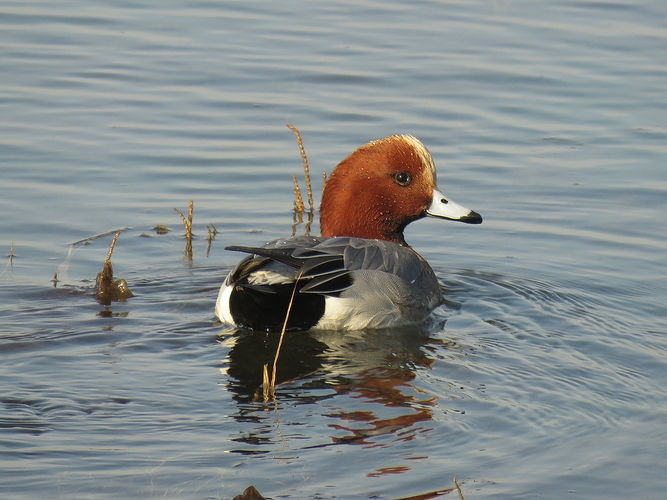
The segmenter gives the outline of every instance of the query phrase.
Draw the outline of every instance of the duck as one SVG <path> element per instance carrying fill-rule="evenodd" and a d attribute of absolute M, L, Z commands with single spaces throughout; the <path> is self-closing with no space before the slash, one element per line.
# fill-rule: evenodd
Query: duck
<path fill-rule="evenodd" d="M 442 292 L 436 275 L 428 262 L 405 241 L 404 230 L 407 225 L 425 217 L 475 224 L 482 223 L 482 215 L 449 199 L 438 187 L 434 160 L 426 147 L 415 136 L 402 134 L 373 140 L 355 150 L 336 166 L 325 185 L 319 210 L 321 236 L 303 235 L 277 239 L 256 247 L 231 245 L 225 249 L 247 254 L 229 273 L 220 287 L 214 313 L 222 323 L 235 327 L 272 332 L 286 330 L 357 330 L 391 328 L 424 323 L 435 308 L 443 302 Z"/>

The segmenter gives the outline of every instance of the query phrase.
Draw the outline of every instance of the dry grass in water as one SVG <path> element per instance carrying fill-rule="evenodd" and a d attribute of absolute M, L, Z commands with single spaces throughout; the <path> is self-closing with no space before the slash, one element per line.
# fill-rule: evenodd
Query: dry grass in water
<path fill-rule="evenodd" d="M 116 232 L 108 249 L 102 272 L 98 273 L 96 280 L 96 300 L 101 304 L 107 306 L 116 301 L 124 301 L 128 298 L 134 295 L 129 288 L 126 280 L 122 279 L 114 280 L 113 271 L 111 260 L 120 232 Z M 55 275 L 53 279 L 58 279 Z"/>
<path fill-rule="evenodd" d="M 9 265 L 13 267 L 13 260 L 16 256 L 15 252 L 14 251 L 14 242 L 12 239 L 10 246 L 7 256 L 9 260 Z"/>
<path fill-rule="evenodd" d="M 305 208 L 298 179 L 297 176 L 293 176 L 294 190 L 294 211 L 299 214 L 303 214 L 305 212 Z"/>
<path fill-rule="evenodd" d="M 308 213 L 308 220 L 305 227 L 305 234 L 309 235 L 314 212 L 314 206 L 308 158 L 303 143 L 300 131 L 295 126 L 288 124 L 287 126 L 295 135 L 301 158 L 303 163 L 304 175 L 308 204 L 309 208 L 306 210 L 299 182 L 297 176 L 293 176 L 294 204 L 294 215 L 292 229 L 292 236 L 296 235 L 296 226 L 303 223 L 303 214 Z M 274 358 L 271 374 L 269 377 L 268 369 L 268 365 L 263 365 L 263 379 L 262 388 L 263 398 L 265 402 L 275 399 L 275 392 L 277 373 L 277 365 L 286 329 L 294 299 L 297 287 L 297 283 L 300 276 L 300 272 L 296 277 L 291 296 L 289 301 Z"/>
<path fill-rule="evenodd" d="M 305 185 L 306 183 L 306 191 L 308 200 L 309 210 L 313 212 L 314 206 L 313 201 L 312 188 L 308 158 L 307 157 L 300 132 L 295 126 L 288 124 L 287 127 L 294 133 L 296 137 L 299 150 L 303 162 Z M 295 181 L 295 186 L 299 183 Z"/>
<path fill-rule="evenodd" d="M 295 281 L 287 308 L 284 320 L 280 334 L 279 340 L 273 362 L 271 377 L 268 376 L 268 365 L 263 365 L 263 385 L 262 389 L 265 402 L 275 399 L 275 391 L 277 375 L 277 366 L 283 341 L 297 288 L 297 283 L 301 276 L 301 272 L 299 272 L 295 278 Z"/>
<path fill-rule="evenodd" d="M 312 186 L 309 163 L 300 131 L 294 125 L 286 125 L 294 134 L 296 138 L 299 151 L 303 164 L 305 186 L 308 205 L 307 210 L 303 199 L 302 192 L 297 176 L 293 176 L 293 186 L 294 194 L 292 236 L 296 235 L 298 226 L 304 223 L 304 214 L 306 214 L 306 219 L 304 233 L 309 236 L 314 216 L 314 204 Z M 327 176 L 323 173 L 323 180 Z"/>
<path fill-rule="evenodd" d="M 70 243 L 69 244 L 70 247 L 78 246 L 82 245 L 86 245 L 95 240 L 100 238 L 119 233 L 132 229 L 131 227 L 124 227 L 122 228 L 115 229 L 84 238 L 80 240 Z"/>
<path fill-rule="evenodd" d="M 429 500 L 442 497 L 442 496 L 447 495 L 455 491 L 457 492 L 460 500 L 465 500 L 461 488 L 455 476 L 453 479 L 454 485 L 446 488 L 417 494 L 405 497 L 396 498 L 392 500 Z"/>
<path fill-rule="evenodd" d="M 105 261 L 105 263 L 109 262 L 110 263 L 111 262 L 111 258 L 116 245 L 118 239 L 120 235 L 120 232 L 116 232 L 113 237 L 110 245 L 108 249 L 107 254 Z"/>
<path fill-rule="evenodd" d="M 219 231 L 217 229 L 213 224 L 208 224 L 207 227 L 208 232 L 207 239 L 207 250 L 206 254 L 207 258 L 210 254 L 210 251 L 212 246 L 212 242 L 216 239 L 215 238 Z"/>
<path fill-rule="evenodd" d="M 194 205 L 193 200 L 190 200 L 188 204 L 188 214 L 187 218 L 180 209 L 174 208 L 175 212 L 180 215 L 183 224 L 185 229 L 186 246 L 184 252 L 185 255 L 188 260 L 192 260 L 193 256 L 192 244 L 192 240 L 193 232 L 192 234 L 193 215 Z"/>
<path fill-rule="evenodd" d="M 453 480 L 455 485 L 455 487 L 459 496 L 460 500 L 465 500 L 464 496 L 459 483 L 456 477 L 454 476 Z"/>
<path fill-rule="evenodd" d="M 12 239 L 10 246 L 7 256 L 8 259 L 7 263 L 0 273 L 0 277 L 1 276 L 6 273 L 9 268 L 13 268 L 13 260 L 16 256 L 15 252 L 14 251 L 14 242 Z"/>

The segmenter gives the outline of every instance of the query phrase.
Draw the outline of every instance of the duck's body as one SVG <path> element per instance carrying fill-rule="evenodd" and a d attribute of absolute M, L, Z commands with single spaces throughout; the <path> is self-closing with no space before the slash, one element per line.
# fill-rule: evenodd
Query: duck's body
<path fill-rule="evenodd" d="M 479 223 L 483 220 L 478 214 L 450 201 L 437 189 L 433 161 L 425 147 L 413 136 L 392 136 L 366 144 L 354 152 L 335 169 L 326 185 L 320 211 L 321 237 L 296 237 L 272 241 L 261 247 L 227 247 L 232 250 L 250 253 L 229 274 L 220 289 L 216 305 L 216 314 L 222 322 L 253 329 L 274 331 L 281 330 L 291 301 L 287 329 L 337 329 L 350 330 L 391 327 L 423 322 L 434 308 L 443 301 L 436 276 L 426 260 L 405 243 L 402 230 L 410 222 L 427 215 L 470 223 Z"/>
<path fill-rule="evenodd" d="M 288 323 L 288 329 L 349 329 L 379 328 L 422 322 L 442 300 L 437 278 L 430 267 L 422 257 L 409 247 L 381 240 L 343 237 L 325 238 L 297 237 L 284 240 L 276 240 L 260 248 L 234 247 L 228 248 L 253 254 L 239 263 L 222 285 L 215 313 L 224 322 L 259 330 L 274 330 L 284 322 L 288 304 L 296 283 L 296 289 Z"/>

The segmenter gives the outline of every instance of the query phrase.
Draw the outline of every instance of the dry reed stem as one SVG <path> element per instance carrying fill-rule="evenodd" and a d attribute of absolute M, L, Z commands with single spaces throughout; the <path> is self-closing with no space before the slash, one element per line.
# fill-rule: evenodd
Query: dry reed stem
<path fill-rule="evenodd" d="M 441 497 L 455 491 L 455 487 L 448 487 L 450 488 L 441 489 L 409 496 L 392 499 L 395 500 L 428 500 Z"/>
<path fill-rule="evenodd" d="M 16 254 L 14 252 L 14 240 L 11 241 L 11 242 L 9 251 L 7 256 L 9 260 L 9 265 L 13 267 L 13 260 L 16 256 Z"/>
<path fill-rule="evenodd" d="M 116 243 L 120 235 L 120 232 L 115 232 L 115 233 L 109 247 L 105 261 L 110 262 L 111 260 L 112 255 L 115 248 Z"/>
<path fill-rule="evenodd" d="M 303 213 L 302 211 L 298 211 L 295 206 L 295 208 L 293 211 L 293 219 L 291 227 L 291 235 L 292 237 L 296 236 L 297 232 L 297 226 L 303 223 Z M 296 199 L 295 201 L 295 205 L 296 205 Z"/>
<path fill-rule="evenodd" d="M 262 382 L 263 398 L 264 402 L 268 402 L 271 398 L 271 385 L 268 372 L 268 364 L 264 364 L 263 367 L 263 384 Z"/>
<path fill-rule="evenodd" d="M 210 240 L 214 240 L 219 231 L 217 229 L 213 224 L 208 224 L 207 227 L 208 232 L 208 236 L 207 239 Z"/>
<path fill-rule="evenodd" d="M 314 205 L 313 201 L 312 188 L 308 158 L 307 157 L 303 143 L 300 131 L 293 125 L 287 124 L 287 127 L 295 134 L 301 158 L 303 162 L 304 174 L 307 195 L 309 206 L 309 210 L 313 210 Z"/>
<path fill-rule="evenodd" d="M 213 224 L 208 224 L 207 227 L 208 232 L 207 241 L 207 250 L 206 254 L 207 258 L 210 254 L 210 252 L 212 247 L 212 243 L 215 239 L 215 238 L 219 231 L 217 229 Z"/>
<path fill-rule="evenodd" d="M 453 479 L 457 492 L 459 496 L 460 500 L 465 500 L 464 496 L 457 478 L 454 475 Z"/>
<path fill-rule="evenodd" d="M 191 261 L 193 256 L 192 245 L 192 231 L 193 217 L 194 205 L 193 200 L 190 200 L 188 204 L 188 214 L 187 219 L 184 214 L 180 209 L 174 208 L 175 212 L 180 215 L 183 224 L 185 229 L 186 246 L 184 252 L 186 256 Z"/>
<path fill-rule="evenodd" d="M 313 220 L 313 212 L 312 210 L 308 212 L 308 219 L 306 223 L 305 224 L 304 233 L 307 237 L 308 236 L 310 235 L 311 227 Z"/>
<path fill-rule="evenodd" d="M 101 233 L 88 237 L 82 239 L 68 244 L 68 246 L 72 247 L 88 243 L 92 241 L 106 236 L 125 231 L 132 229 L 131 227 L 125 227 L 121 228 L 115 229 Z"/>
<path fill-rule="evenodd" d="M 114 280 L 113 269 L 111 260 L 120 232 L 116 232 L 113 237 L 108 249 L 105 261 L 101 272 L 97 274 L 96 281 L 96 300 L 103 305 L 108 306 L 113 302 L 118 301 L 125 301 L 126 299 L 134 296 L 127 284 L 126 280 L 122 279 L 118 279 Z M 58 276 L 54 275 L 54 287 Z"/>
<path fill-rule="evenodd" d="M 295 281 L 289 302 L 287 308 L 276 351 L 274 358 L 270 380 L 268 380 L 267 365 L 264 365 L 263 370 L 263 388 L 264 400 L 275 399 L 275 391 L 277 375 L 277 365 L 290 314 L 297 288 L 298 281 L 302 275 L 300 271 L 295 278 Z"/>
<path fill-rule="evenodd" d="M 8 260 L 7 263 L 0 273 L 0 276 L 4 275 L 7 271 L 9 268 L 13 268 L 13 259 L 17 256 L 14 252 L 14 240 L 12 240 L 11 243 L 7 256 Z"/>
<path fill-rule="evenodd" d="M 294 191 L 294 197 L 295 195 L 294 204 L 294 208 L 295 212 L 300 213 L 304 213 L 305 209 L 299 183 L 297 177 L 293 175 Z"/>

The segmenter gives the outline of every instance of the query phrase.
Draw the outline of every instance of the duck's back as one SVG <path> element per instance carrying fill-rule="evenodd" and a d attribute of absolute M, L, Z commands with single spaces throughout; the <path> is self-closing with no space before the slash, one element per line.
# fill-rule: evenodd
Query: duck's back
<path fill-rule="evenodd" d="M 441 293 L 436 277 L 427 262 L 411 248 L 387 241 L 343 237 L 319 238 L 303 237 L 275 240 L 260 248 L 246 247 L 229 247 L 252 254 L 238 264 L 230 273 L 221 288 L 216 306 L 216 314 L 223 322 L 254 329 L 276 331 L 282 328 L 290 301 L 292 302 L 287 329 L 321 328 L 326 329 L 351 329 L 388 327 L 422 322 L 441 301 Z"/>

